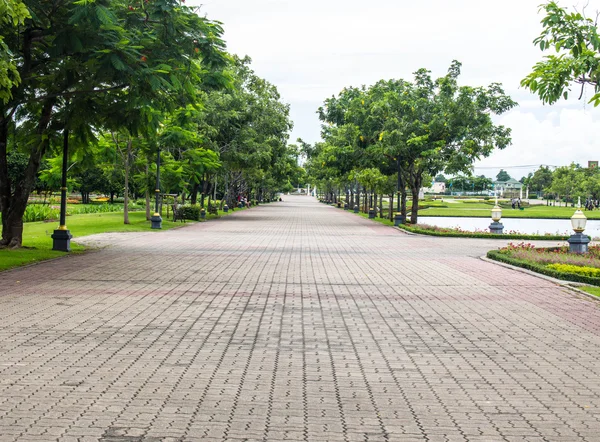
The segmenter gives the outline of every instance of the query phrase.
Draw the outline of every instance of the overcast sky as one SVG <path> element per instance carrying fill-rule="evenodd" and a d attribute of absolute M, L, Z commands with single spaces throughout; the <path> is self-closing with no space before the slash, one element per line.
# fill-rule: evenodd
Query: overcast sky
<path fill-rule="evenodd" d="M 541 31 L 538 7 L 542 0 L 504 0 L 500 2 L 477 0 L 432 0 L 420 1 L 392 0 L 216 0 L 188 0 L 187 4 L 202 5 L 201 12 L 209 18 L 223 22 L 229 52 L 251 56 L 255 73 L 276 85 L 284 101 L 290 104 L 294 128 L 290 138 L 291 142 L 300 137 L 309 142 L 320 140 L 320 123 L 315 112 L 325 98 L 337 93 L 345 86 L 369 85 L 381 79 L 399 78 L 410 79 L 413 72 L 422 67 L 430 69 L 435 77 L 444 75 L 453 58 L 463 63 L 461 84 L 484 86 L 498 81 L 520 106 L 511 112 L 496 118 L 496 122 L 513 128 L 513 145 L 475 164 L 475 173 L 494 176 L 500 167 L 535 165 L 531 168 L 507 168 L 516 180 L 541 164 L 557 166 L 578 162 L 583 165 L 589 160 L 600 160 L 600 110 L 574 98 L 551 106 L 541 104 L 538 98 L 518 85 L 543 54 L 531 44 Z M 561 2 L 565 6 L 582 6 L 587 3 L 590 14 L 600 9 L 600 0 L 579 1 Z M 588 100 L 593 94 L 591 88 L 586 94 Z"/>

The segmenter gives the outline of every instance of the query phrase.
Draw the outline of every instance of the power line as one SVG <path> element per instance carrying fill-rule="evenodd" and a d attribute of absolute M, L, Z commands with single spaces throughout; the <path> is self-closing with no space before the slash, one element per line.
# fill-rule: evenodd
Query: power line
<path fill-rule="evenodd" d="M 536 164 L 532 165 L 528 165 L 506 166 L 475 166 L 472 168 L 477 169 L 508 169 L 523 168 L 544 167 L 558 168 L 560 166 L 544 164 Z"/>

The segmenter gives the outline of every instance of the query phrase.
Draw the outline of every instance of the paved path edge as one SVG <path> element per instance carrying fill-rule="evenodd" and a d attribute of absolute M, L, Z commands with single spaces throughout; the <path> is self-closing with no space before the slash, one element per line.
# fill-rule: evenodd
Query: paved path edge
<path fill-rule="evenodd" d="M 481 256 L 480 259 L 484 261 L 527 274 L 533 276 L 549 281 L 566 288 L 570 289 L 591 299 L 595 301 L 600 301 L 600 297 L 591 294 L 577 288 L 578 287 L 590 285 L 588 284 L 561 280 L 526 269 L 516 266 L 491 259 L 486 256 Z"/>

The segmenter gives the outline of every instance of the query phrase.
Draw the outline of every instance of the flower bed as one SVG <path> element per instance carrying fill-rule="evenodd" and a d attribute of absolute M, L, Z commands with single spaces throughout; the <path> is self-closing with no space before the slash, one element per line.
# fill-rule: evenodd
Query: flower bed
<path fill-rule="evenodd" d="M 518 244 L 510 244 L 506 247 L 488 252 L 487 257 L 491 259 L 524 268 L 562 280 L 585 283 L 592 285 L 600 286 L 600 246 L 590 246 L 588 254 L 580 255 L 569 253 L 568 247 L 538 248 L 528 243 L 520 243 Z"/>
<path fill-rule="evenodd" d="M 459 227 L 451 228 L 441 227 L 425 224 L 416 224 L 414 225 L 406 224 L 397 227 L 413 233 L 436 236 L 449 237 L 464 237 L 477 238 L 500 239 L 548 240 L 566 240 L 569 236 L 559 235 L 536 235 L 524 234 L 517 231 L 511 230 L 506 233 L 501 235 L 492 233 L 486 230 L 478 230 L 472 231 L 464 230 Z"/>

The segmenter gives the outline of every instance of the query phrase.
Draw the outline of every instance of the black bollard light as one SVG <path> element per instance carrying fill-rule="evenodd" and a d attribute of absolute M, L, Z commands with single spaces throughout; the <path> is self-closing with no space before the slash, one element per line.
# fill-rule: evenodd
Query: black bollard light
<path fill-rule="evenodd" d="M 396 212 L 394 218 L 394 226 L 398 226 L 400 225 L 405 224 L 405 218 L 400 212 Z"/>
<path fill-rule="evenodd" d="M 223 211 L 226 213 L 228 213 L 229 209 L 229 207 L 226 203 L 223 208 Z"/>
<path fill-rule="evenodd" d="M 206 211 L 203 207 L 200 211 L 200 218 L 203 220 L 205 220 L 206 216 Z"/>
<path fill-rule="evenodd" d="M 359 213 L 359 209 L 358 205 L 355 205 L 354 208 L 354 213 Z"/>
<path fill-rule="evenodd" d="M 67 192 L 67 179 L 68 145 L 68 130 L 65 126 L 64 132 L 63 145 L 63 159 L 62 166 L 61 189 L 60 223 L 58 229 L 54 230 L 54 232 L 51 236 L 53 240 L 53 250 L 65 252 L 70 252 L 70 240 L 73 238 L 66 226 L 66 214 Z"/>
<path fill-rule="evenodd" d="M 588 244 L 591 240 L 588 236 L 583 234 L 588 220 L 581 210 L 580 199 L 578 203 L 578 208 L 575 213 L 571 218 L 572 229 L 576 232 L 568 238 L 569 248 L 569 253 L 584 254 L 588 252 Z"/>
<path fill-rule="evenodd" d="M 496 234 L 503 234 L 503 229 L 504 227 L 502 223 L 500 223 L 502 212 L 496 198 L 496 204 L 491 212 L 492 222 L 489 227 L 491 233 Z"/>
<path fill-rule="evenodd" d="M 156 177 L 155 202 L 155 211 L 152 217 L 150 218 L 151 222 L 151 229 L 162 229 L 162 218 L 159 212 L 160 206 L 159 208 L 160 190 L 160 148 L 158 145 L 157 149 L 157 153 L 156 164 L 157 168 Z"/>
<path fill-rule="evenodd" d="M 375 210 L 373 208 L 369 208 L 368 214 L 368 218 L 370 219 L 374 219 L 375 217 Z"/>

